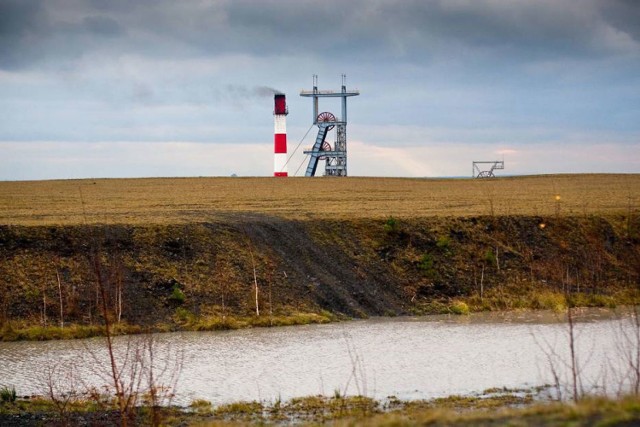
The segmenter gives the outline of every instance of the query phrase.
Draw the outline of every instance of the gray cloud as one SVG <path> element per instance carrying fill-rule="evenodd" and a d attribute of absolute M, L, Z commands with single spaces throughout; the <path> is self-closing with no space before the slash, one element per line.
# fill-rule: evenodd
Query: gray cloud
<path fill-rule="evenodd" d="M 132 83 L 132 98 L 135 102 L 145 104 L 151 104 L 154 100 L 155 94 L 153 89 L 148 85 L 142 82 L 136 81 Z"/>
<path fill-rule="evenodd" d="M 31 33 L 36 33 L 41 30 L 44 22 L 42 14 L 42 1 L 38 0 L 4 0 L 0 5 L 0 36 L 4 37 L 20 37 L 28 35 Z"/>
<path fill-rule="evenodd" d="M 124 33 L 124 30 L 116 20 L 108 17 L 102 16 L 88 16 L 83 19 L 83 23 L 86 29 L 91 33 L 98 35 L 109 37 L 113 37 L 121 35 Z"/>
<path fill-rule="evenodd" d="M 320 89 L 339 89 L 340 72 L 349 74 L 348 86 L 362 89 L 362 96 L 350 100 L 350 138 L 390 148 L 453 143 L 478 147 L 504 140 L 518 147 L 543 142 L 576 146 L 584 135 L 606 135 L 611 143 L 632 143 L 640 137 L 638 102 L 640 98 L 640 15 L 636 0 L 522 0 L 515 2 L 488 0 L 362 0 L 313 2 L 309 0 L 222 0 L 200 1 L 149 0 L 0 0 L 0 141 L 7 141 L 146 142 L 177 141 L 223 144 L 271 144 L 273 101 L 268 99 L 278 88 L 287 94 L 290 113 L 287 121 L 293 139 L 303 136 L 310 125 L 311 102 L 296 95 L 298 89 L 310 87 L 312 73 L 320 75 Z M 321 109 L 338 113 L 339 101 L 321 100 Z"/>
<path fill-rule="evenodd" d="M 40 1 L 3 0 L 0 4 L 0 68 L 19 69 L 37 65 L 47 51 L 61 60 L 70 60 L 88 52 L 110 55 L 131 53 L 162 57 L 195 57 L 237 52 L 260 56 L 305 53 L 312 56 L 325 55 L 343 59 L 355 56 L 366 62 L 388 59 L 410 62 L 430 61 L 433 55 L 449 55 L 466 49 L 532 60 L 557 57 L 581 57 L 594 54 L 607 55 L 615 53 L 600 39 L 610 37 L 604 29 L 609 28 L 611 33 L 639 40 L 640 14 L 637 2 L 624 0 L 606 1 L 588 0 L 579 2 L 530 0 L 517 2 L 421 0 L 348 1 L 328 0 L 321 3 L 309 1 L 256 1 L 241 0 L 204 3 L 200 2 L 150 1 L 79 2 L 60 0 Z"/>
<path fill-rule="evenodd" d="M 600 0 L 599 5 L 603 18 L 614 28 L 631 36 L 636 41 L 640 42 L 640 3 L 635 0 Z"/>
<path fill-rule="evenodd" d="M 42 43 L 43 37 L 48 31 L 48 22 L 42 7 L 42 1 L 36 0 L 2 0 L 0 4 L 0 68 L 7 70 L 17 70 L 29 66 L 41 56 L 45 47 Z"/>

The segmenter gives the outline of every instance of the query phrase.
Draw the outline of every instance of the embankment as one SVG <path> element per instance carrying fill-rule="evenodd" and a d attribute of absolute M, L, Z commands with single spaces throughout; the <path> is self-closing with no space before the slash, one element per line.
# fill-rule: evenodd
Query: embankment
<path fill-rule="evenodd" d="M 0 226 L 0 311 L 4 339 L 43 339 L 50 336 L 36 325 L 102 325 L 99 286 L 104 287 L 111 319 L 134 328 L 149 326 L 162 330 L 223 328 L 246 324 L 280 324 L 326 320 L 332 316 L 394 315 L 453 311 L 531 308 L 561 308 L 568 292 L 579 305 L 608 305 L 636 303 L 640 276 L 640 216 L 498 216 L 318 220 L 302 220 L 248 213 L 217 217 L 210 222 L 148 225 L 122 225 Z M 261 315 L 256 316 L 256 299 Z M 17 333 L 31 327 L 31 333 Z"/>

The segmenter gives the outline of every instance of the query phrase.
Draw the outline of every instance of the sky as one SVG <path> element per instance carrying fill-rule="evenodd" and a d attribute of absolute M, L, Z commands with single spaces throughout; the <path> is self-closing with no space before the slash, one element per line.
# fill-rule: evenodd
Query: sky
<path fill-rule="evenodd" d="M 342 73 L 347 75 L 347 87 L 362 92 L 348 101 L 348 171 L 350 176 L 438 177 L 471 175 L 473 160 L 505 160 L 503 175 L 562 173 L 640 173 L 640 2 L 636 0 L 326 0 L 258 0 L 0 0 L 0 180 L 175 176 L 269 176 L 273 174 L 273 91 L 286 93 L 288 106 L 289 175 L 303 175 L 307 163 L 302 151 L 312 146 L 317 129 L 312 127 L 312 100 L 298 96 L 302 89 L 311 89 L 314 73 L 320 90 L 340 90 Z M 339 103 L 321 99 L 320 110 L 340 115 Z"/>

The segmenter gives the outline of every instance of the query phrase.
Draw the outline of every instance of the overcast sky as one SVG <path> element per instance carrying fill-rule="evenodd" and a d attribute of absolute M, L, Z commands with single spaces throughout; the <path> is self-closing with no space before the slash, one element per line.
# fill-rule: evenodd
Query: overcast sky
<path fill-rule="evenodd" d="M 300 89 L 311 89 L 313 73 L 319 76 L 319 89 L 339 89 L 341 73 L 347 74 L 347 87 L 361 90 L 361 96 L 349 99 L 349 174 L 353 176 L 470 176 L 472 160 L 505 160 L 505 174 L 588 172 L 640 172 L 640 2 L 636 0 L 439 0 L 210 1 L 141 0 L 0 0 L 0 180 L 98 177 L 272 175 L 273 163 L 273 89 L 286 93 L 289 106 L 288 133 L 290 154 L 311 126 L 311 99 L 299 97 Z M 307 165 L 301 152 L 312 145 L 316 132 L 313 128 L 289 164 L 290 176 L 302 164 L 298 176 Z M 338 103 L 321 101 L 320 109 L 340 114 Z"/>

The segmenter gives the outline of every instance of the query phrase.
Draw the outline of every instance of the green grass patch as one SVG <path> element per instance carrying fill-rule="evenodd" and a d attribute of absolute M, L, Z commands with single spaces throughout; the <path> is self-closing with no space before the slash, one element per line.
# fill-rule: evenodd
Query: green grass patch
<path fill-rule="evenodd" d="M 532 290 L 522 289 L 519 293 L 514 290 L 498 291 L 493 289 L 486 291 L 483 298 L 476 294 L 467 296 L 459 296 L 452 302 L 448 299 L 419 299 L 411 309 L 413 315 L 448 314 L 467 314 L 475 312 L 489 312 L 523 310 L 549 310 L 559 313 L 564 312 L 569 305 L 566 296 L 560 292 L 549 290 Z M 639 301 L 635 293 L 623 290 L 609 295 L 582 293 L 573 293 L 571 299 L 571 307 L 597 307 L 613 309 L 619 306 L 629 306 L 638 305 Z"/>
<path fill-rule="evenodd" d="M 104 327 L 95 325 L 70 325 L 64 328 L 56 326 L 43 326 L 37 325 L 16 328 L 10 327 L 3 330 L 2 341 L 19 341 L 26 340 L 35 341 L 54 340 L 80 338 L 86 338 L 104 335 Z"/>
<path fill-rule="evenodd" d="M 296 418 L 310 422 L 324 422 L 337 419 L 368 416 L 380 412 L 379 407 L 379 402 L 371 398 L 362 396 L 335 396 L 331 398 L 324 396 L 307 396 L 309 397 L 295 398 L 283 405 L 282 410 L 291 420 Z"/>
<path fill-rule="evenodd" d="M 209 401 L 201 399 L 196 399 L 190 403 L 189 408 L 190 409 L 200 415 L 206 415 L 204 414 L 210 415 L 214 413 L 212 404 Z"/>
<path fill-rule="evenodd" d="M 73 324 L 63 327 L 55 326 L 27 325 L 14 327 L 7 321 L 0 331 L 0 339 L 3 341 L 38 341 L 88 338 L 105 335 L 105 327 L 101 325 L 83 325 Z M 138 334 L 144 332 L 143 328 L 138 325 L 130 325 L 126 323 L 121 323 L 117 324 L 113 324 L 111 330 L 112 335 Z"/>
<path fill-rule="evenodd" d="M 184 293 L 183 292 L 177 284 L 175 284 L 172 289 L 171 295 L 167 298 L 171 301 L 177 304 L 182 304 L 184 303 L 186 298 Z"/>
<path fill-rule="evenodd" d="M 436 242 L 436 246 L 441 249 L 444 250 L 448 249 L 450 244 L 450 238 L 447 236 L 439 236 Z"/>
<path fill-rule="evenodd" d="M 250 323 L 251 326 L 265 327 L 276 326 L 287 326 L 313 324 L 322 324 L 329 323 L 336 320 L 336 317 L 327 312 L 320 313 L 296 313 L 289 315 L 272 316 L 268 315 L 263 315 L 259 317 L 255 317 L 251 318 Z"/>
<path fill-rule="evenodd" d="M 4 386 L 0 388 L 0 401 L 5 402 L 15 402 L 17 397 L 16 390 L 14 386 L 10 387 L 6 386 Z"/>
<path fill-rule="evenodd" d="M 257 422 L 263 419 L 264 405 L 259 402 L 251 401 L 253 402 L 237 402 L 216 407 L 213 413 L 215 417 L 227 420 L 240 421 L 250 421 Z"/>
<path fill-rule="evenodd" d="M 456 301 L 450 306 L 450 310 L 453 314 L 462 315 L 467 315 L 470 313 L 470 309 L 468 305 L 464 302 L 460 301 Z"/>
<path fill-rule="evenodd" d="M 530 308 L 535 309 L 543 309 L 552 310 L 559 313 L 563 311 L 567 308 L 566 299 L 564 295 L 560 293 L 547 291 L 548 292 L 537 292 L 532 294 L 530 298 Z"/>
<path fill-rule="evenodd" d="M 184 330 L 203 331 L 226 330 L 230 330 L 251 327 L 269 327 L 286 326 L 330 323 L 338 320 L 337 316 L 325 311 L 318 313 L 295 313 L 275 315 L 264 314 L 260 316 L 249 316 L 245 317 L 212 315 L 206 316 L 197 316 L 180 308 L 176 312 L 186 313 L 179 316 L 176 314 L 175 318 L 179 321 L 180 328 Z"/>
<path fill-rule="evenodd" d="M 173 407 L 162 407 L 163 425 L 191 425 L 208 426 L 231 425 L 313 425 L 328 423 L 337 426 L 460 426 L 542 425 L 565 426 L 591 426 L 638 425 L 640 421 L 640 399 L 635 395 L 616 400 L 601 398 L 586 398 L 577 403 L 541 402 L 534 399 L 537 389 L 513 390 L 496 388 L 485 391 L 479 395 L 445 397 L 430 400 L 404 401 L 391 396 L 384 403 L 368 397 L 358 396 L 311 396 L 296 398 L 283 402 L 279 399 L 271 403 L 254 401 L 236 402 L 215 407 L 205 400 L 195 400 L 187 408 Z M 13 420 L 30 420 L 36 414 L 52 423 L 56 420 L 56 409 L 54 403 L 41 397 L 11 402 L 0 400 L 0 416 L 7 415 Z M 113 412 L 113 406 L 96 406 L 95 402 L 87 400 L 77 400 L 70 405 L 68 413 L 75 414 L 74 420 L 82 420 L 78 413 L 94 413 L 94 420 Z M 150 408 L 143 405 L 137 409 L 138 419 L 142 421 L 150 412 Z"/>
<path fill-rule="evenodd" d="M 399 225 L 398 220 L 393 217 L 389 217 L 386 221 L 383 228 L 385 232 L 390 234 L 392 233 L 396 233 L 399 229 Z"/>
<path fill-rule="evenodd" d="M 323 324 L 338 321 L 339 317 L 327 311 L 320 311 L 319 313 L 305 312 L 274 315 L 265 314 L 261 316 L 221 316 L 217 315 L 201 316 L 196 315 L 184 307 L 176 307 L 173 317 L 174 324 L 160 323 L 151 327 L 144 327 L 123 322 L 110 325 L 112 335 L 138 334 L 148 332 L 168 332 L 177 330 L 196 331 L 232 330 L 251 327 L 271 327 L 316 324 Z M 5 322 L 0 331 L 0 341 L 37 341 L 88 338 L 105 335 L 105 328 L 101 325 L 85 325 L 71 324 L 63 328 L 58 326 L 27 325 L 23 324 L 14 326 L 13 322 Z"/>

